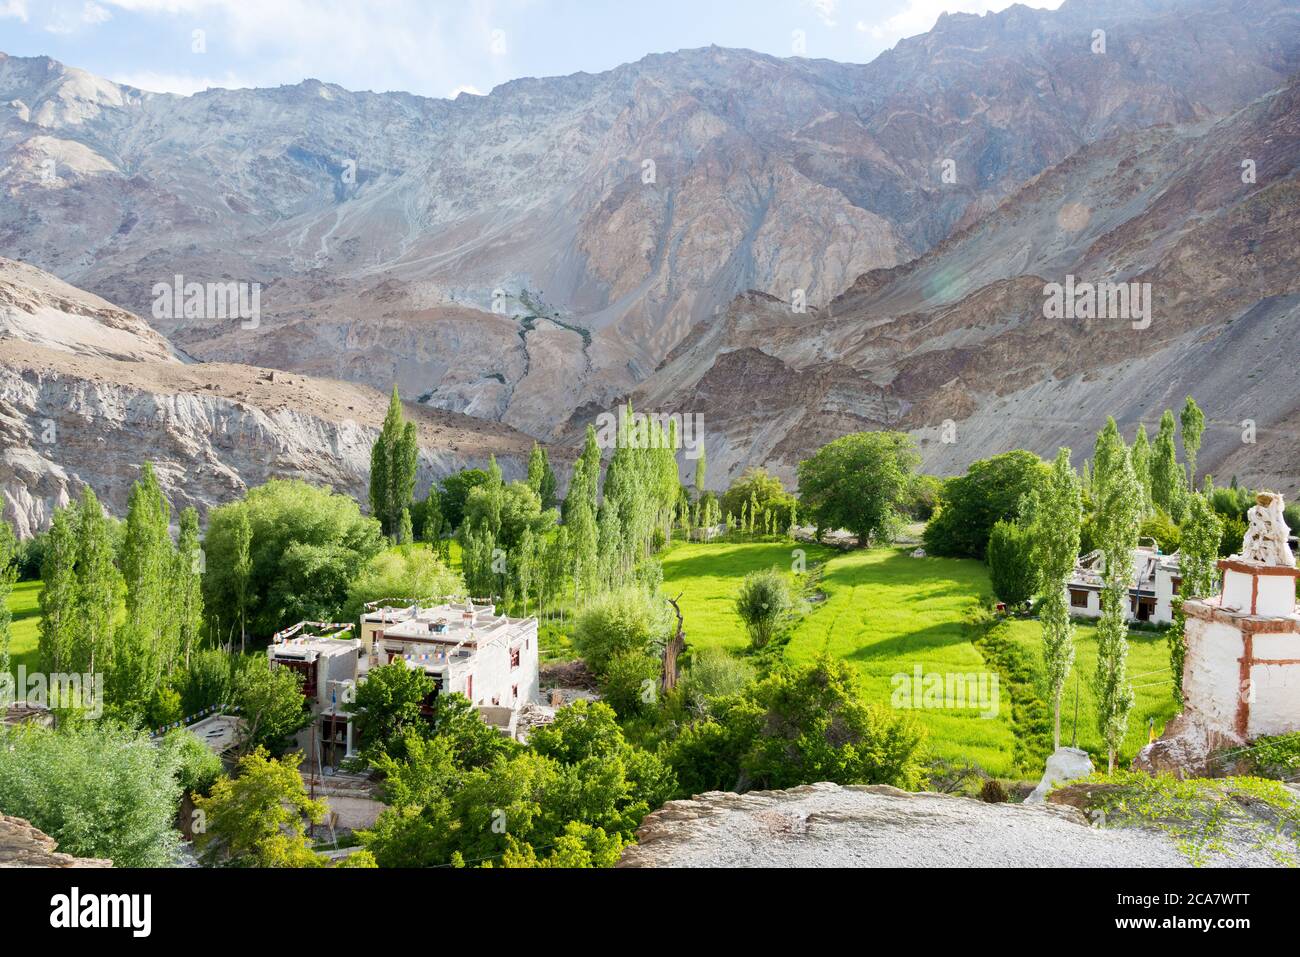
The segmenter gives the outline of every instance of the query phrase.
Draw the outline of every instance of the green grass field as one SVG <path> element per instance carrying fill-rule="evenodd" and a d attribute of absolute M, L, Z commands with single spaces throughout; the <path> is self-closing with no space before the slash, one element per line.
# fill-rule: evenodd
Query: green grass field
<path fill-rule="evenodd" d="M 848 662 L 859 672 L 867 699 L 889 706 L 895 674 L 912 675 L 919 664 L 923 673 L 972 674 L 991 670 L 964 623 L 982 595 L 990 593 L 987 569 L 978 561 L 911 557 L 906 549 L 880 549 L 842 553 L 819 549 L 809 552 L 808 561 L 826 560 L 820 587 L 826 597 L 796 625 L 787 652 L 790 660 L 801 664 L 824 652 Z M 744 649 L 748 639 L 731 603 L 740 581 L 748 572 L 773 565 L 790 568 L 791 543 L 715 544 L 679 544 L 664 554 L 665 592 L 672 596 L 681 590 L 689 648 L 720 646 L 734 651 Z M 1012 757 L 1015 741 L 1006 685 L 999 683 L 1001 705 L 995 717 L 983 717 L 977 708 L 952 709 L 922 708 L 912 712 L 927 731 L 930 753 L 951 760 L 971 760 L 999 776 L 1016 775 Z M 1138 696 L 1121 756 L 1126 762 L 1147 739 L 1148 718 L 1154 718 L 1158 730 L 1176 711 L 1170 690 L 1167 648 L 1163 634 L 1132 633 L 1128 668 Z M 1079 744 L 1096 754 L 1101 752 L 1089 682 L 1097 655 L 1092 625 L 1081 625 L 1078 632 L 1077 665 L 1080 670 Z M 1043 699 L 1039 624 L 1034 620 L 1010 621 L 1011 637 L 1032 664 L 1034 690 Z M 1073 719 L 1074 682 L 1072 677 L 1063 711 L 1063 738 L 1068 742 Z"/>
<path fill-rule="evenodd" d="M 775 566 L 790 573 L 795 559 L 794 548 L 803 549 L 808 564 L 825 560 L 835 552 L 820 546 L 782 542 L 757 542 L 744 544 L 724 543 L 713 544 L 683 543 L 674 544 L 661 555 L 664 572 L 663 592 L 669 597 L 681 596 L 679 600 L 685 623 L 687 644 L 690 649 L 721 647 L 733 650 L 743 649 L 748 643 L 748 637 L 733 607 L 736 590 L 743 578 L 751 572 Z"/>
<path fill-rule="evenodd" d="M 39 612 L 38 597 L 43 584 L 39 581 L 23 581 L 15 584 L 9 603 L 13 618 L 11 633 L 11 670 L 16 671 L 19 665 L 25 665 L 30 672 L 37 669 L 37 653 Z"/>

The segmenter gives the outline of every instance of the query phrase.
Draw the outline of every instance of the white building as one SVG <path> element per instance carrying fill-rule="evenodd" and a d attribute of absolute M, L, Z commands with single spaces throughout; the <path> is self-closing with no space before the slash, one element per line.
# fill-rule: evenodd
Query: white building
<path fill-rule="evenodd" d="M 1178 593 L 1181 583 L 1179 554 L 1165 555 L 1153 546 L 1139 546 L 1135 552 L 1129 598 L 1129 620 L 1167 624 L 1173 621 L 1173 599 Z M 1104 559 L 1100 551 L 1094 551 L 1080 558 L 1068 586 L 1071 615 L 1098 619 L 1101 615 L 1100 595 L 1103 583 Z"/>
<path fill-rule="evenodd" d="M 300 741 L 309 748 L 314 741 L 322 760 L 332 765 L 353 754 L 353 739 L 351 721 L 345 707 L 353 698 L 357 682 L 363 679 L 368 666 L 365 648 L 359 639 L 339 637 L 351 633 L 351 625 L 301 623 L 276 635 L 267 650 L 271 666 L 288 668 L 303 676 L 303 692 L 318 720 L 317 727 L 300 734 Z M 319 635 L 308 632 L 325 631 Z"/>
<path fill-rule="evenodd" d="M 538 621 L 534 618 L 511 618 L 497 613 L 494 605 L 469 602 L 426 607 L 413 603 L 406 607 L 379 606 L 362 614 L 360 639 L 373 664 L 403 660 L 411 667 L 420 668 L 435 681 L 435 694 L 460 693 L 472 702 L 488 722 L 505 730 L 512 729 L 519 708 L 539 698 Z"/>

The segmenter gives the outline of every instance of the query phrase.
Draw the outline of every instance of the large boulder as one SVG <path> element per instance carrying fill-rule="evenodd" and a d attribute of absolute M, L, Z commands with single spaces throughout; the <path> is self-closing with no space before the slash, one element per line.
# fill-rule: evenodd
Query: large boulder
<path fill-rule="evenodd" d="M 1048 759 L 1044 773 L 1038 785 L 1025 800 L 1025 804 L 1040 804 L 1045 803 L 1047 796 L 1055 786 L 1077 780 L 1086 777 L 1092 773 L 1094 768 L 1089 755 L 1081 749 L 1070 747 L 1059 747 Z"/>
<path fill-rule="evenodd" d="M 107 860 L 79 858 L 58 852 L 56 841 L 23 819 L 0 814 L 0 867 L 10 868 L 25 867 L 56 868 L 103 868 L 112 867 L 112 862 Z"/>

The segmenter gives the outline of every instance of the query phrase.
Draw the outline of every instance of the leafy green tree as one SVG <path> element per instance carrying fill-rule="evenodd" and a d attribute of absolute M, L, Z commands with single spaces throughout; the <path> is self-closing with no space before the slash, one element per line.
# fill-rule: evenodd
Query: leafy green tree
<path fill-rule="evenodd" d="M 1152 452 L 1146 429 L 1144 424 L 1139 423 L 1135 439 L 1130 454 L 1135 474 L 1141 486 L 1143 495 L 1143 512 L 1150 512 L 1153 508 L 1151 493 L 1151 466 Z"/>
<path fill-rule="evenodd" d="M 236 659 L 221 648 L 208 648 L 195 651 L 186 670 L 180 677 L 177 684 L 181 699 L 181 709 L 184 715 L 195 715 L 208 708 L 229 706 L 233 701 L 233 684 Z"/>
<path fill-rule="evenodd" d="M 793 607 L 793 603 L 787 578 L 782 572 L 775 568 L 750 572 L 742 582 L 735 598 L 735 609 L 745 626 L 754 649 L 762 649 L 780 633 L 788 620 Z"/>
<path fill-rule="evenodd" d="M 828 780 L 840 784 L 889 784 L 905 789 L 917 788 L 924 777 L 919 758 L 924 733 L 905 716 L 897 716 L 866 702 L 854 670 L 845 662 L 822 656 L 806 668 L 782 667 L 755 686 L 748 697 L 754 718 L 735 713 L 728 717 L 754 729 L 753 738 L 741 761 L 741 774 L 754 788 L 779 789 Z"/>
<path fill-rule="evenodd" d="M 168 756 L 176 768 L 175 776 L 183 791 L 198 794 L 207 794 L 223 773 L 222 759 L 193 733 L 183 728 L 178 728 L 165 733 L 158 745 Z"/>
<path fill-rule="evenodd" d="M 919 460 L 910 437 L 898 432 L 862 432 L 841 437 L 828 444 L 798 466 L 799 495 L 805 510 L 819 529 L 845 528 L 855 533 L 862 548 L 874 541 L 892 541 L 900 522 L 899 511 Z"/>
<path fill-rule="evenodd" d="M 354 717 L 354 731 L 362 745 L 362 758 L 366 764 L 373 764 L 378 754 L 383 753 L 400 759 L 403 755 L 401 748 L 410 732 L 429 732 L 429 727 L 421 712 L 422 703 L 435 691 L 435 683 L 421 670 L 408 667 L 404 661 L 397 661 L 370 670 L 365 681 L 358 685 L 354 701 L 345 707 Z"/>
<path fill-rule="evenodd" d="M 198 514 L 192 506 L 182 510 L 179 522 L 179 532 L 172 577 L 174 590 L 173 598 L 174 612 L 177 617 L 177 647 L 183 666 L 188 668 L 193 653 L 197 648 L 201 637 L 203 618 L 202 578 L 204 559 L 201 547 Z"/>
<path fill-rule="evenodd" d="M 538 497 L 543 511 L 557 506 L 557 481 L 554 471 L 550 465 L 547 450 L 535 442 L 529 459 L 527 485 Z"/>
<path fill-rule="evenodd" d="M 420 539 L 425 542 L 437 544 L 441 536 L 444 522 L 441 497 L 437 484 L 433 483 L 429 488 L 425 501 L 419 509 L 420 527 Z"/>
<path fill-rule="evenodd" d="M 1177 459 L 1174 415 L 1167 409 L 1162 417 L 1159 431 L 1153 448 L 1151 466 L 1151 480 L 1152 498 L 1154 505 L 1162 509 L 1176 522 L 1182 522 L 1187 492 L 1185 474 Z"/>
<path fill-rule="evenodd" d="M 1180 548 L 1181 534 L 1180 527 L 1172 521 L 1167 513 L 1163 509 L 1157 508 L 1143 519 L 1139 527 L 1139 539 L 1153 539 L 1160 550 L 1166 554 L 1172 554 Z"/>
<path fill-rule="evenodd" d="M 289 668 L 271 667 L 267 659 L 259 655 L 243 662 L 234 675 L 232 697 L 245 723 L 245 733 L 242 745 L 245 749 L 262 748 L 277 752 L 284 748 L 292 736 L 312 722 L 312 717 L 302 691 L 303 677 Z"/>
<path fill-rule="evenodd" d="M 76 569 L 78 530 L 78 511 L 72 506 L 54 511 L 42 559 L 41 578 L 44 584 L 38 599 L 41 614 L 39 623 L 38 654 L 42 669 L 47 673 L 70 671 L 78 624 L 76 611 L 77 581 Z"/>
<path fill-rule="evenodd" d="M 305 822 L 320 823 L 328 809 L 324 802 L 311 800 L 298 770 L 302 756 L 296 752 L 276 761 L 261 747 L 240 758 L 236 778 L 223 778 L 214 784 L 208 797 L 195 797 L 195 806 L 205 825 L 195 835 L 195 845 L 204 861 L 212 865 L 266 867 L 310 867 L 323 865 L 322 859 L 312 852 L 310 841 L 305 833 Z"/>
<path fill-rule="evenodd" d="M 111 692 L 119 704 L 131 703 L 140 711 L 163 679 L 172 672 L 180 655 L 180 618 L 177 607 L 176 554 L 169 532 L 171 509 L 158 483 L 151 463 L 145 462 L 130 494 L 121 562 L 125 589 L 126 618 L 117 633 L 112 664 Z"/>
<path fill-rule="evenodd" d="M 234 604 L 239 620 L 241 652 L 246 645 L 250 595 L 253 572 L 251 547 L 253 534 L 249 509 L 240 509 L 233 512 L 228 533 L 229 543 L 226 549 L 229 553 L 231 576 L 228 590 L 233 592 Z M 218 516 L 218 521 L 225 516 Z"/>
<path fill-rule="evenodd" d="M 987 561 L 990 571 L 991 582 L 995 595 L 1010 608 L 1018 608 L 1026 604 L 1037 593 L 1039 585 L 1039 572 L 1032 555 L 1032 537 L 1030 529 L 1015 522 L 999 521 L 993 527 L 987 548 Z"/>
<path fill-rule="evenodd" d="M 705 484 L 707 469 L 707 464 L 706 451 L 702 441 L 699 447 L 699 454 L 696 460 L 694 479 L 694 485 L 697 496 L 703 495 L 705 489 Z"/>
<path fill-rule="evenodd" d="M 443 518 L 453 531 L 459 529 L 463 521 L 465 504 L 471 490 L 487 484 L 489 480 L 488 472 L 480 469 L 467 469 L 451 474 L 442 480 L 440 496 Z"/>
<path fill-rule="evenodd" d="M 1045 483 L 1049 470 L 1047 465 L 1035 454 L 1022 450 L 1015 450 L 972 463 L 965 475 L 949 479 L 944 484 L 939 511 L 932 517 L 924 532 L 924 546 L 933 555 L 983 559 L 993 527 L 998 521 L 1014 521 L 1019 518 L 1024 498 Z"/>
<path fill-rule="evenodd" d="M 1196 486 L 1196 465 L 1205 425 L 1205 417 L 1192 396 L 1188 395 L 1180 415 L 1183 446 L 1187 457 L 1188 471 L 1187 486 L 1193 490 Z"/>
<path fill-rule="evenodd" d="M 93 491 L 88 486 L 83 489 L 77 518 L 76 582 L 71 670 L 86 673 L 95 673 L 97 669 L 104 670 L 111 664 L 118 607 L 122 596 L 122 577 L 115 563 L 115 544 L 112 530 L 101 506 Z"/>
<path fill-rule="evenodd" d="M 1070 464 L 1070 450 L 1062 447 L 1053 463 L 1049 477 L 1040 490 L 1033 493 L 1027 512 L 1031 517 L 1032 559 L 1037 570 L 1040 589 L 1038 610 L 1042 631 L 1044 670 L 1053 711 L 1054 750 L 1060 747 L 1060 713 L 1064 688 L 1075 659 L 1074 629 L 1070 620 L 1067 587 L 1077 564 L 1082 516 L 1082 493 L 1080 481 Z"/>
<path fill-rule="evenodd" d="M 405 421 L 397 387 L 394 385 L 389 406 L 380 433 L 372 447 L 369 497 L 372 515 L 379 519 L 385 535 L 396 535 L 399 530 L 402 511 L 410 506 L 413 498 L 418 462 L 418 430 L 415 423 Z"/>
<path fill-rule="evenodd" d="M 1174 599 L 1174 621 L 1167 634 L 1169 644 L 1171 670 L 1174 682 L 1173 692 L 1176 703 L 1183 704 L 1182 683 L 1186 651 L 1184 602 L 1190 598 L 1211 597 L 1217 585 L 1217 561 L 1224 523 L 1203 495 L 1194 493 L 1189 496 L 1187 514 L 1181 527 L 1180 573 L 1181 579 L 1178 596 Z"/>
<path fill-rule="evenodd" d="M 409 508 L 403 508 L 398 526 L 396 537 L 397 543 L 401 545 L 409 545 L 414 543 L 414 533 L 410 510 Z"/>
<path fill-rule="evenodd" d="M 595 674 L 602 675 L 615 655 L 624 652 L 658 654 L 675 629 L 675 620 L 667 603 L 656 597 L 649 596 L 641 588 L 627 587 L 596 597 L 575 619 L 572 640 L 575 648 Z"/>
<path fill-rule="evenodd" d="M 1113 772 L 1117 752 L 1124 735 L 1135 698 L 1127 673 L 1129 591 L 1132 583 L 1134 554 L 1141 511 L 1141 490 L 1132 468 L 1129 454 L 1121 440 L 1110 461 L 1097 509 L 1095 534 L 1104 565 L 1102 576 L 1101 613 L 1097 628 L 1097 661 L 1094 684 L 1099 732 L 1107 746 L 1109 770 Z"/>
<path fill-rule="evenodd" d="M 0 730 L 0 810 L 25 819 L 57 841 L 60 851 L 77 856 L 110 859 L 118 867 L 170 867 L 180 840 L 174 824 L 181 796 L 176 752 L 155 746 L 146 736 L 110 721 L 72 723 L 55 731 L 32 726 Z"/>
<path fill-rule="evenodd" d="M 388 598 L 405 598 L 438 601 L 463 593 L 465 586 L 459 575 L 449 569 L 437 556 L 427 549 L 415 547 L 396 547 L 373 556 L 349 584 L 343 617 L 347 621 L 358 621 L 366 603 Z"/>
<path fill-rule="evenodd" d="M 772 512 L 776 517 L 779 527 L 784 530 L 789 527 L 796 507 L 794 497 L 787 492 L 780 481 L 762 467 L 747 469 L 742 475 L 721 498 L 721 506 L 724 511 L 739 511 L 743 503 L 748 503 L 751 516 L 760 511 Z"/>
<path fill-rule="evenodd" d="M 377 520 L 363 517 L 356 502 L 346 496 L 296 480 L 274 480 L 249 491 L 244 499 L 212 510 L 205 542 L 206 572 L 203 577 L 203 599 L 208 608 L 238 608 L 240 603 L 240 546 L 247 521 L 247 582 L 244 591 L 248 622 L 253 634 L 269 636 L 286 623 L 302 619 L 334 620 L 346 602 L 348 587 L 363 566 L 385 546 Z"/>

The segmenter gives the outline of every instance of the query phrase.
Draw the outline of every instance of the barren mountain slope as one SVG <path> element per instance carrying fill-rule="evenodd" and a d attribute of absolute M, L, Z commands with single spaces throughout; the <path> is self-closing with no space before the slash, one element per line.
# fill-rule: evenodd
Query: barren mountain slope
<path fill-rule="evenodd" d="M 296 477 L 333 486 L 366 501 L 370 449 L 387 407 L 387 396 L 366 386 L 241 365 L 218 363 L 185 364 L 169 356 L 151 356 L 161 339 L 138 319 L 21 264 L 0 260 L 0 449 L 0 489 L 4 514 L 24 537 L 44 527 L 52 510 L 89 484 L 113 512 L 122 513 L 142 462 L 153 461 L 165 490 L 178 509 L 193 504 L 203 512 L 272 477 Z M 508 477 L 521 476 L 532 440 L 505 426 L 410 403 L 405 411 L 420 426 L 420 486 L 459 467 L 482 466 L 495 453 Z M 80 338 L 55 344 L 28 341 L 12 334 L 24 307 L 32 307 L 46 328 L 75 329 Z M 128 335 L 139 335 L 137 348 L 121 347 L 123 355 L 144 354 L 144 359 L 107 358 L 97 345 L 111 332 L 118 347 Z M 106 334 L 86 329 L 102 322 Z"/>
<path fill-rule="evenodd" d="M 148 317 L 157 281 L 233 279 L 263 283 L 261 325 L 245 331 L 208 319 L 151 319 L 177 346 L 195 357 L 277 366 L 401 389 L 439 407 L 489 416 L 545 436 L 583 405 L 605 405 L 643 380 L 690 330 L 748 288 L 824 306 L 863 272 L 904 262 L 982 214 L 1036 173 L 1102 137 L 1156 123 L 1191 123 L 1234 108 L 1278 85 L 1300 65 L 1300 5 L 1294 0 L 1067 0 L 1057 12 L 1016 7 L 986 17 L 952 15 L 869 64 L 853 65 L 713 48 L 652 56 L 603 74 L 513 81 L 482 97 L 434 100 L 400 94 L 355 93 L 314 81 L 272 90 L 215 90 L 184 98 L 129 89 L 45 59 L 0 58 L 0 248 Z M 1097 29 L 1108 34 L 1105 54 L 1090 50 Z"/>
<path fill-rule="evenodd" d="M 1086 455 L 1095 430 L 1113 413 L 1130 434 L 1138 419 L 1153 427 L 1162 410 L 1195 393 L 1211 421 L 1199 462 L 1204 470 L 1294 490 L 1300 381 L 1291 371 L 1300 360 L 1300 245 L 1294 240 L 1300 224 L 1300 88 L 1294 82 L 1220 121 L 1152 129 L 1093 144 L 1035 179 L 990 214 L 907 266 L 867 274 L 826 309 L 796 315 L 789 304 L 756 294 L 740 298 L 724 317 L 699 325 L 634 397 L 640 407 L 703 411 L 709 416 L 710 460 L 718 486 L 747 464 L 773 463 L 789 479 L 798 460 L 827 439 L 858 428 L 906 428 L 918 433 L 927 469 L 956 472 L 976 458 L 1021 445 L 1047 455 L 1062 443 Z M 1149 282 L 1153 316 L 1144 329 L 1125 319 L 1046 319 L 1044 287 L 1069 276 L 1080 282 Z M 955 422 L 955 441 L 942 441 L 944 420 Z M 1244 176 L 1243 158 L 1253 162 L 1254 179 Z M 1256 442 L 1242 443 L 1250 420 Z"/>

